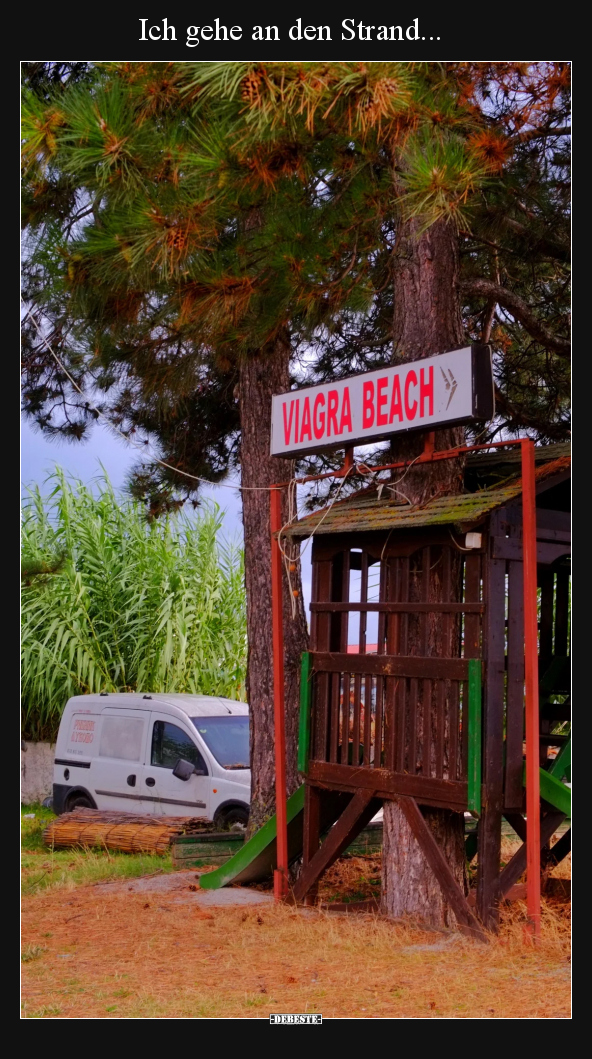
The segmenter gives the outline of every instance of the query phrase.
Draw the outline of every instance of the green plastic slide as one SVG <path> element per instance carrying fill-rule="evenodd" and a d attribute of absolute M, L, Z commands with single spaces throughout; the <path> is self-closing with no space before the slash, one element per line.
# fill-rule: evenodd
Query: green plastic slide
<path fill-rule="evenodd" d="M 248 884 L 258 882 L 270 877 L 277 864 L 276 855 L 276 816 L 274 815 L 246 842 L 238 852 L 219 868 L 200 876 L 200 888 L 217 889 L 231 882 Z M 301 785 L 287 801 L 288 841 L 288 859 L 291 864 L 302 852 L 304 793 L 304 785 Z"/>
<path fill-rule="evenodd" d="M 249 884 L 269 879 L 277 865 L 276 842 L 276 816 L 274 815 L 243 845 L 237 853 L 217 869 L 200 875 L 200 887 L 206 889 L 216 889 L 231 883 Z M 304 783 L 287 801 L 288 844 L 288 861 L 291 866 L 302 854 L 303 850 Z M 325 793 L 320 809 L 320 828 L 321 840 L 349 802 L 352 794 L 333 791 Z"/>

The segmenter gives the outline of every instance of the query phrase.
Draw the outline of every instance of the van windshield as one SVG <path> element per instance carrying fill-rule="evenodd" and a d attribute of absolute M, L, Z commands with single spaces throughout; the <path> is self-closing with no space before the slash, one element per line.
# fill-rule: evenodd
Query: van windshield
<path fill-rule="evenodd" d="M 197 717 L 191 718 L 192 722 L 208 747 L 220 765 L 227 769 L 249 769 L 249 716 L 234 715 L 208 717 Z"/>

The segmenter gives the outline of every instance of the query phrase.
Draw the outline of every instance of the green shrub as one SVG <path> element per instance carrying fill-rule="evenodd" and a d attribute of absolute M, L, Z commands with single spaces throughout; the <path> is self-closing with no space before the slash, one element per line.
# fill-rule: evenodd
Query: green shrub
<path fill-rule="evenodd" d="M 242 550 L 220 540 L 221 510 L 214 504 L 192 519 L 181 511 L 149 522 L 142 506 L 135 501 L 118 499 L 106 475 L 99 480 L 96 494 L 79 481 L 69 479 L 58 468 L 49 480 L 53 488 L 45 498 L 37 486 L 30 489 L 22 510 L 22 694 L 23 738 L 54 740 L 64 705 L 70 696 L 103 691 L 184 692 L 221 695 L 237 699 L 243 697 L 246 657 L 246 626 Z"/>

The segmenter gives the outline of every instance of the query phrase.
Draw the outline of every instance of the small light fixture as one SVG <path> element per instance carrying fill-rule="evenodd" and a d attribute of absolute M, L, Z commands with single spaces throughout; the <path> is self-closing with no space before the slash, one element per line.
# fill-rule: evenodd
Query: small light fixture
<path fill-rule="evenodd" d="M 477 549 L 481 548 L 482 544 L 482 534 L 474 532 L 467 532 L 465 539 L 465 547 L 468 549 Z"/>

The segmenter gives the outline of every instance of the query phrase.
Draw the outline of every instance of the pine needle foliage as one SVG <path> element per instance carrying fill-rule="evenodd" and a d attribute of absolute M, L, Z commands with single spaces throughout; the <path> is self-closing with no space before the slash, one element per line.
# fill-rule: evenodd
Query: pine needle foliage
<path fill-rule="evenodd" d="M 457 228 L 461 257 L 460 296 L 467 341 L 491 342 L 495 358 L 497 416 L 487 436 L 528 430 L 541 442 L 569 437 L 569 64 L 560 62 L 494 63 L 231 63 L 99 63 L 89 79 L 41 92 L 29 76 L 23 102 L 24 214 L 26 237 L 23 290 L 38 325 L 85 392 L 101 395 L 101 408 L 122 431 L 156 439 L 168 464 L 215 481 L 240 465 L 239 380 L 240 365 L 289 330 L 297 383 L 330 379 L 391 363 L 394 275 L 404 264 L 397 249 L 400 226 L 413 217 L 420 231 L 441 220 Z M 47 433 L 80 439 L 93 427 L 93 411 L 54 362 L 29 317 L 24 325 L 24 411 Z M 177 473 L 154 466 L 139 469 L 137 488 L 147 481 L 149 503 L 158 488 L 185 495 L 195 491 Z"/>
<path fill-rule="evenodd" d="M 181 512 L 148 521 L 141 503 L 119 499 L 106 475 L 97 482 L 95 492 L 57 468 L 49 480 L 50 492 L 44 496 L 38 486 L 31 487 L 23 506 L 22 529 L 23 570 L 28 571 L 22 590 L 22 717 L 24 738 L 54 740 L 64 705 L 70 696 L 104 691 L 185 692 L 242 698 L 246 660 L 246 632 L 242 550 L 220 540 L 221 514 L 216 504 L 191 518 Z"/>

